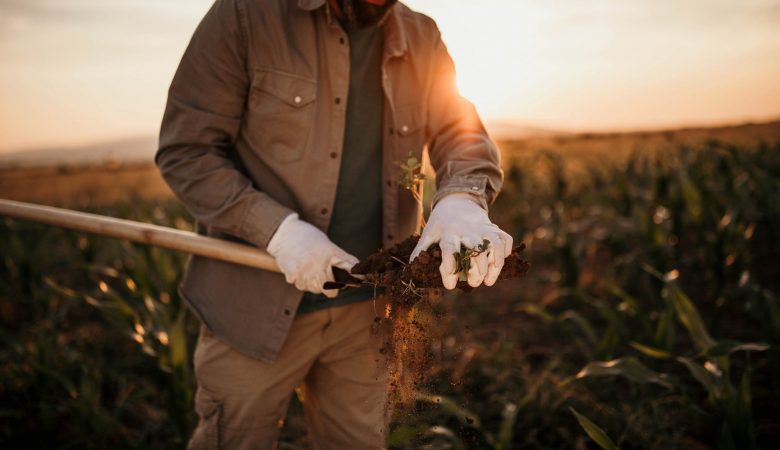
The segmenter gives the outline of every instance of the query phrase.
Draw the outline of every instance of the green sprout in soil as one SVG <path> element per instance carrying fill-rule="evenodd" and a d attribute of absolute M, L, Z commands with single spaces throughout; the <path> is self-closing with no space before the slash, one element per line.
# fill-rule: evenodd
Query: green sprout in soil
<path fill-rule="evenodd" d="M 467 281 L 468 273 L 471 267 L 471 258 L 475 257 L 488 250 L 491 241 L 483 238 L 483 242 L 474 248 L 470 248 L 462 245 L 460 251 L 453 253 L 456 261 L 456 272 L 459 276 L 459 281 Z"/>

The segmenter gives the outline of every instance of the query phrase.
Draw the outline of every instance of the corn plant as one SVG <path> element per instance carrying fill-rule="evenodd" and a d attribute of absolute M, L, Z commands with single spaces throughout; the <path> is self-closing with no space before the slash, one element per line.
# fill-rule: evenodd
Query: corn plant
<path fill-rule="evenodd" d="M 696 147 L 638 147 L 611 160 L 600 156 L 563 154 L 552 139 L 543 150 L 523 147 L 505 152 L 505 187 L 491 210 L 491 219 L 525 245 L 535 269 L 528 277 L 432 301 L 426 326 L 424 380 L 416 386 L 410 406 L 394 410 L 389 448 L 601 448 L 642 449 L 669 448 L 774 448 L 780 436 L 775 420 L 780 411 L 780 315 L 777 255 L 780 251 L 780 146 L 774 143 L 743 148 L 712 140 Z M 0 448 L 174 448 L 183 446 L 191 426 L 192 379 L 187 363 L 196 328 L 174 288 L 184 266 L 181 255 L 4 219 L 0 228 Z M 102 213 L 187 228 L 190 221 L 177 203 L 136 202 L 102 209 Z M 306 448 L 301 408 L 293 400 L 279 448 Z M 419 162 L 407 160 L 404 172 L 416 177 Z M 410 179 L 410 185 L 433 184 L 433 177 Z"/>
<path fill-rule="evenodd" d="M 0 395 L 7 419 L 0 428 L 0 440 L 5 448 L 56 448 L 70 446 L 81 448 L 167 448 L 184 445 L 192 425 L 192 383 L 188 361 L 187 341 L 193 338 L 193 329 L 176 294 L 175 287 L 183 261 L 181 256 L 153 249 L 140 249 L 129 244 L 45 227 L 5 220 L 0 228 L 0 247 L 4 259 L 0 271 L 0 302 L 3 312 L 0 332 L 3 344 L 0 351 L 4 369 L 0 374 Z M 183 225 L 180 207 L 170 204 L 129 210 L 120 205 L 107 213 Z"/>

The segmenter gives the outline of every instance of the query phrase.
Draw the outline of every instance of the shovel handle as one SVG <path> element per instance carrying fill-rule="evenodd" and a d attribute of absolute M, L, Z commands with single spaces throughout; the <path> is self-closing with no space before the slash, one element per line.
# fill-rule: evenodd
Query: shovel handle
<path fill-rule="evenodd" d="M 2 199 L 0 199 L 0 215 L 16 219 L 35 222 L 134 242 L 173 250 L 279 273 L 281 272 L 274 258 L 266 252 L 254 247 L 205 236 L 192 232 L 140 222 L 121 219 L 47 206 Z"/>

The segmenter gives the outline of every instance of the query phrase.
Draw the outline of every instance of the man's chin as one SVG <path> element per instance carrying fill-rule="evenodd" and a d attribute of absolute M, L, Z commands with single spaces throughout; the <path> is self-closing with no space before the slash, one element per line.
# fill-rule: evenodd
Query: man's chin
<path fill-rule="evenodd" d="M 360 0 L 337 0 L 344 16 L 340 20 L 345 27 L 349 29 L 365 29 L 376 25 L 382 21 L 389 11 L 397 2 L 397 0 L 389 0 L 382 5 L 377 5 Z"/>

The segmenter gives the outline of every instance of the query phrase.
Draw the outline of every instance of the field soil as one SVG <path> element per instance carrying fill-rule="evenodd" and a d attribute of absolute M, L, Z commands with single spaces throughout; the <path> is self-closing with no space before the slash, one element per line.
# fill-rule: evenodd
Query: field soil
<path fill-rule="evenodd" d="M 439 269 L 442 259 L 441 251 L 436 243 L 419 254 L 411 263 L 408 262 L 411 254 L 419 241 L 420 235 L 414 235 L 386 250 L 382 250 L 371 255 L 353 267 L 352 274 L 365 275 L 366 281 L 385 288 L 395 304 L 410 306 L 427 296 L 426 290 L 444 288 Z M 521 253 L 526 246 L 522 244 L 515 248 L 506 259 L 498 280 L 503 280 L 521 277 L 529 270 L 530 264 L 521 257 Z M 456 287 L 466 292 L 470 292 L 473 288 L 465 281 L 459 281 Z"/>

